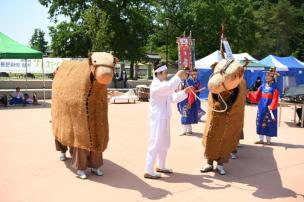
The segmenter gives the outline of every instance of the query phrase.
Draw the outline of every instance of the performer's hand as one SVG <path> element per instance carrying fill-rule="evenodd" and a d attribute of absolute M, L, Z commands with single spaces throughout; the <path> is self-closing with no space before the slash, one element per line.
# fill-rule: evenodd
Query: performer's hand
<path fill-rule="evenodd" d="M 180 79 L 185 80 L 187 79 L 188 75 L 188 73 L 187 72 L 183 70 L 179 70 L 176 74 Z"/>
<path fill-rule="evenodd" d="M 185 87 L 184 92 L 187 94 L 191 93 L 192 87 L 193 86 L 190 86 L 186 88 Z"/>
<path fill-rule="evenodd" d="M 271 112 L 272 110 L 270 106 L 269 105 L 268 108 Z"/>

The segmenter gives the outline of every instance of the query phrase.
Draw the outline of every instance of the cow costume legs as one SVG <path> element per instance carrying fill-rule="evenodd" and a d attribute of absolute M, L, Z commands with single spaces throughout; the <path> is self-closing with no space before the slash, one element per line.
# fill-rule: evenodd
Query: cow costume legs
<path fill-rule="evenodd" d="M 77 171 L 78 178 L 87 179 L 86 169 L 90 168 L 92 173 L 99 176 L 104 175 L 100 169 L 103 163 L 102 158 L 102 153 L 106 150 L 109 138 L 108 110 L 107 93 L 107 85 L 112 81 L 114 65 L 117 61 L 112 54 L 101 52 L 95 52 L 89 55 L 88 61 L 66 61 L 61 64 L 57 71 L 52 84 L 52 127 L 55 138 L 56 149 L 61 152 L 60 160 L 66 160 L 65 154 L 68 148 L 72 148 L 71 153 L 73 166 Z"/>

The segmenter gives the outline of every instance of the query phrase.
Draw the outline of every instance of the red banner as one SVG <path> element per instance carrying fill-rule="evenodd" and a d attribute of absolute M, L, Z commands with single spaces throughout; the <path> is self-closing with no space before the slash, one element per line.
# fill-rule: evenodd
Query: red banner
<path fill-rule="evenodd" d="M 178 47 L 179 64 L 179 68 L 182 69 L 186 68 L 187 67 L 191 70 L 192 70 L 191 51 L 191 45 L 190 38 L 188 37 L 180 37 L 177 39 Z"/>

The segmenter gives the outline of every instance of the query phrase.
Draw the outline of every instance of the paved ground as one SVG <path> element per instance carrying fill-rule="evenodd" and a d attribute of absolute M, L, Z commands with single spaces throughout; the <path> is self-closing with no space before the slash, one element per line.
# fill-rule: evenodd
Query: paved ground
<path fill-rule="evenodd" d="M 245 140 L 241 143 L 245 146 L 239 149 L 239 159 L 230 161 L 226 166 L 227 176 L 221 176 L 215 173 L 201 174 L 199 170 L 203 163 L 203 149 L 201 143 L 201 134 L 204 128 L 204 122 L 193 127 L 196 133 L 191 136 L 179 136 L 180 129 L 179 118 L 174 104 L 173 107 L 173 116 L 171 121 L 172 143 L 167 162 L 174 169 L 175 174 L 171 176 L 164 175 L 164 179 L 157 181 L 147 180 L 143 178 L 148 135 L 147 124 L 148 103 L 109 105 L 110 133 L 110 140 L 109 147 L 105 154 L 104 171 L 105 175 L 101 177 L 89 176 L 89 179 L 84 181 L 77 178 L 71 169 L 69 160 L 64 163 L 58 160 L 59 156 L 54 147 L 54 140 L 51 133 L 50 114 L 50 108 L 19 108 L 0 110 L 0 160 L 1 164 L 0 173 L 0 202 L 16 201 L 29 202 L 106 201 L 148 201 L 148 200 L 205 202 L 230 201 L 304 201 L 304 129 L 298 128 L 292 123 L 293 113 L 292 108 L 284 108 L 283 115 L 283 123 L 279 130 L 279 137 L 274 139 L 275 144 L 271 146 L 259 146 L 252 144 L 256 139 L 255 126 L 256 106 L 246 106 L 245 129 Z"/>

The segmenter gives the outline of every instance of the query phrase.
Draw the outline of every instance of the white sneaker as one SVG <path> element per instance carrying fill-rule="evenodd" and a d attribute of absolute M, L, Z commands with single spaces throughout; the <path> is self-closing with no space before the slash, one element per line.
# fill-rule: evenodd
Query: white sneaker
<path fill-rule="evenodd" d="M 199 170 L 203 173 L 208 172 L 214 171 L 213 170 L 213 165 L 207 164 L 206 165 L 202 167 L 203 168 Z"/>
<path fill-rule="evenodd" d="M 216 169 L 220 175 L 225 175 L 226 173 L 226 171 L 225 171 L 223 166 L 221 165 L 217 165 Z"/>
<path fill-rule="evenodd" d="M 60 155 L 60 161 L 66 161 L 67 159 L 66 154 L 62 152 Z"/>
<path fill-rule="evenodd" d="M 91 168 L 91 172 L 95 175 L 98 176 L 102 176 L 103 174 L 103 173 L 100 168 L 95 169 L 97 168 Z"/>
<path fill-rule="evenodd" d="M 236 153 L 231 153 L 231 159 L 238 159 L 238 157 Z"/>
<path fill-rule="evenodd" d="M 84 170 L 77 170 L 77 177 L 79 177 L 81 179 L 87 179 L 87 176 Z"/>

